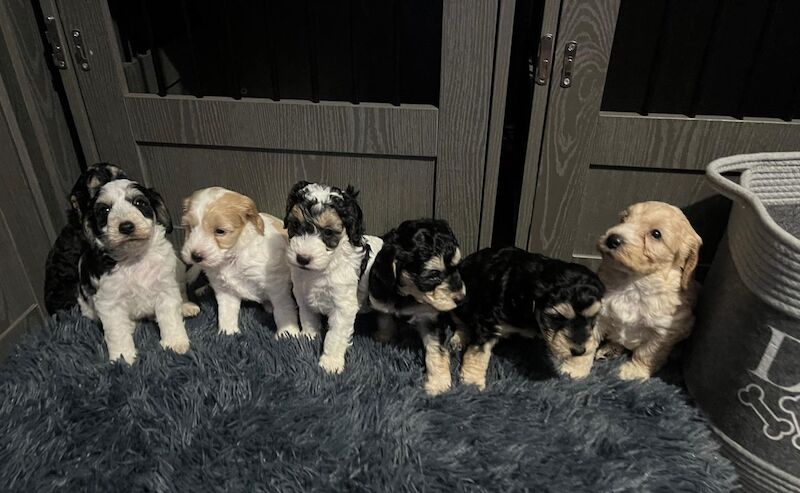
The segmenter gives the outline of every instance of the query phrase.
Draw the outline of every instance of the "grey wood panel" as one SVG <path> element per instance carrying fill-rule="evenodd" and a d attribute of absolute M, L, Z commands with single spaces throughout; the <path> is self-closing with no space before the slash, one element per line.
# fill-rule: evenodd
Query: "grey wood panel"
<path fill-rule="evenodd" d="M 498 3 L 494 0 L 445 0 L 443 11 L 438 150 L 437 155 L 435 216 L 449 220 L 465 252 L 474 251 L 478 245 L 487 136 Z"/>
<path fill-rule="evenodd" d="M 553 257 L 570 258 L 584 189 L 584 179 L 589 167 L 590 146 L 600 107 L 610 51 L 619 7 L 619 0 L 596 2 L 588 0 L 563 0 L 554 68 L 557 72 L 549 98 L 548 112 L 528 248 L 533 251 L 541 251 Z M 573 71 L 572 86 L 566 89 L 556 85 L 563 66 L 563 55 L 568 41 L 577 41 L 578 45 Z"/>
<path fill-rule="evenodd" d="M 361 192 L 360 198 L 368 233 L 380 235 L 405 219 L 430 216 L 433 212 L 433 181 L 435 164 L 433 160 L 320 154 L 217 149 L 191 147 L 142 145 L 140 149 L 152 185 L 164 196 L 176 225 L 179 220 L 182 200 L 196 189 L 211 186 L 222 186 L 252 196 L 261 210 L 282 218 L 288 192 L 294 183 L 303 179 L 322 182 L 341 187 L 352 184 Z"/>
<path fill-rule="evenodd" d="M 39 328 L 45 325 L 46 321 L 44 314 L 38 305 L 32 305 L 4 331 L 0 332 L 0 363 L 6 358 L 12 350 L 14 346 L 25 333 L 31 330 Z"/>
<path fill-rule="evenodd" d="M 81 93 L 72 58 L 68 56 L 65 61 L 67 66 L 67 70 L 60 70 L 59 75 L 64 87 L 70 111 L 70 115 L 76 131 L 85 160 L 90 163 L 94 163 L 100 160 L 93 134 Z M 69 39 L 65 34 L 64 28 L 60 21 L 59 13 L 54 0 L 38 0 L 41 8 L 41 14 L 44 18 L 51 16 L 58 20 L 55 27 L 59 34 L 61 40 Z"/>
<path fill-rule="evenodd" d="M 756 120 L 752 119 L 738 120 L 720 117 L 705 117 L 689 118 L 678 115 L 653 115 L 645 117 L 634 113 L 601 112 L 596 130 L 591 161 L 619 165 L 648 166 L 703 170 L 711 160 L 719 157 L 743 153 L 774 151 L 790 151 L 800 149 L 800 121 L 788 122 L 775 119 Z"/>
<path fill-rule="evenodd" d="M 39 184 L 43 193 L 41 206 L 46 213 L 48 230 L 58 229 L 65 220 L 66 197 L 76 176 L 80 171 L 78 159 L 59 96 L 54 86 L 49 66 L 50 58 L 45 55 L 45 46 L 42 41 L 32 2 L 22 0 L 9 0 L 0 4 L 0 68 L 16 120 L 32 163 L 29 179 Z"/>
<path fill-rule="evenodd" d="M 238 100 L 216 97 L 195 98 L 191 96 L 173 96 L 161 97 L 143 94 L 131 94 L 124 97 L 130 119 L 134 137 L 138 142 L 151 142 L 216 146 L 231 146 L 274 149 L 370 154 L 434 156 L 436 151 L 438 110 L 434 106 L 418 105 L 405 105 L 397 107 L 386 104 L 354 104 L 342 102 L 279 101 L 251 98 Z"/>
<path fill-rule="evenodd" d="M 12 236 L 2 210 L 0 210 L 0 271 L 3 281 L 0 285 L 0 335 L 7 330 L 21 317 L 32 309 L 39 312 L 38 303 L 20 256 L 20 251 Z"/>
<path fill-rule="evenodd" d="M 493 85 L 491 99 L 491 110 L 489 122 L 488 141 L 484 178 L 482 207 L 480 229 L 479 248 L 491 245 L 499 174 L 500 170 L 500 161 L 505 113 L 505 106 L 508 83 L 509 68 L 515 8 L 515 0 L 500 0 L 500 6 L 498 16 L 494 66 Z"/>
<path fill-rule="evenodd" d="M 90 67 L 89 71 L 81 70 L 72 63 L 73 71 L 77 77 L 84 103 L 95 139 L 99 159 L 116 163 L 124 167 L 128 173 L 140 179 L 140 162 L 125 111 L 123 94 L 127 92 L 127 88 L 113 26 L 106 0 L 58 0 L 57 4 L 66 36 L 70 55 L 74 52 L 71 36 L 72 29 L 81 30 Z"/>
<path fill-rule="evenodd" d="M 550 78 L 545 86 L 534 86 L 526 148 L 526 152 L 518 215 L 515 243 L 518 248 L 526 248 L 531 226 L 531 219 L 536 193 L 536 185 L 538 177 L 540 154 L 545 125 L 546 108 L 551 87 L 559 83 L 559 74 L 553 69 L 550 73 Z M 545 0 L 540 37 L 551 33 L 554 37 L 553 46 L 555 47 L 558 40 L 558 21 L 561 5 L 561 0 Z"/>

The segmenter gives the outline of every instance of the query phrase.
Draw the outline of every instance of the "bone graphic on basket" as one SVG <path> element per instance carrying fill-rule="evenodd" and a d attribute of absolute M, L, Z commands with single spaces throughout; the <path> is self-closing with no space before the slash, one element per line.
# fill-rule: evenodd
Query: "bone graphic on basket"
<path fill-rule="evenodd" d="M 752 409 L 764 424 L 762 431 L 767 438 L 776 441 L 795 432 L 795 427 L 792 422 L 784 418 L 777 416 L 764 400 L 765 395 L 763 389 L 756 384 L 751 383 L 738 391 L 738 398 L 741 403 Z"/>
<path fill-rule="evenodd" d="M 795 434 L 792 438 L 792 446 L 800 451 L 800 394 L 793 396 L 784 396 L 779 401 L 779 407 L 785 412 L 790 415 L 795 427 Z"/>

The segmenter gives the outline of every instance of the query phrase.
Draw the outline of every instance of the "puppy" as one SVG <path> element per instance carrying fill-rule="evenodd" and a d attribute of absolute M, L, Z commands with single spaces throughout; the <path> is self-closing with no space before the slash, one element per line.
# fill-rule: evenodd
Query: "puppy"
<path fill-rule="evenodd" d="M 486 373 L 492 349 L 499 339 L 516 333 L 525 337 L 543 337 L 555 367 L 562 373 L 574 378 L 586 377 L 590 372 L 599 338 L 593 324 L 601 309 L 604 287 L 596 275 L 589 269 L 581 265 L 549 258 L 512 247 L 499 249 L 487 248 L 468 256 L 459 268 L 466 287 L 467 299 L 454 310 L 454 319 L 458 328 L 451 342 L 455 349 L 465 346 L 461 371 L 461 381 L 485 389 Z"/>
<path fill-rule="evenodd" d="M 702 241 L 679 208 L 660 202 L 643 202 L 631 206 L 621 214 L 621 222 L 601 236 L 597 246 L 603 258 L 598 274 L 608 290 L 597 326 L 607 343 L 597 354 L 601 358 L 620 354 L 624 347 L 632 351 L 632 358 L 620 368 L 619 376 L 623 379 L 647 379 L 662 366 L 673 346 L 690 334 L 695 320 L 692 311 L 699 286 L 693 279 Z"/>
<path fill-rule="evenodd" d="M 412 325 L 421 336 L 426 353 L 425 357 L 427 374 L 425 389 L 428 394 L 435 395 L 448 390 L 451 386 L 450 353 L 444 346 L 446 335 L 440 313 L 452 311 L 465 296 L 465 288 L 457 268 L 461 258 L 461 252 L 454 234 L 446 221 L 430 219 L 405 221 L 382 237 L 383 246 L 377 256 L 370 272 L 369 283 L 369 298 L 372 308 L 381 313 L 378 319 L 378 339 L 384 341 L 391 339 L 398 320 Z"/>
<path fill-rule="evenodd" d="M 90 166 L 79 176 L 70 193 L 70 207 L 67 214 L 68 222 L 61 231 L 47 257 L 45 269 L 44 300 L 46 309 L 51 315 L 60 310 L 68 310 L 78 304 L 79 271 L 78 266 L 82 253 L 90 247 L 84 233 L 82 223 L 84 217 L 90 209 L 90 203 L 100 188 L 110 181 L 128 177 L 121 169 L 109 163 L 98 163 Z"/>
<path fill-rule="evenodd" d="M 284 222 L 288 230 L 289 244 L 286 257 L 290 266 L 294 295 L 298 305 L 303 334 L 310 338 L 317 337 L 321 328 L 321 316 L 327 316 L 328 327 L 319 364 L 328 373 L 340 373 L 344 370 L 346 350 L 351 343 L 356 314 L 361 310 L 369 310 L 368 287 L 369 270 L 383 242 L 380 238 L 364 235 L 363 213 L 356 199 L 357 193 L 351 186 L 345 190 L 321 184 L 302 181 L 294 185 L 288 197 Z"/>
<path fill-rule="evenodd" d="M 79 265 L 80 279 L 79 305 L 83 314 L 102 323 L 110 361 L 117 361 L 120 357 L 132 364 L 137 355 L 133 337 L 136 320 L 154 316 L 161 330 L 161 346 L 182 354 L 189 350 L 189 342 L 182 316 L 194 316 L 200 311 L 196 304 L 187 302 L 182 287 L 184 270 L 165 234 L 172 230 L 172 221 L 160 195 L 153 190 L 126 179 L 117 179 L 102 186 L 91 201 L 83 221 L 84 233 L 91 246 L 82 254 Z"/>
<path fill-rule="evenodd" d="M 282 222 L 273 216 L 260 213 L 252 199 L 244 195 L 219 187 L 213 187 L 196 191 L 184 201 L 184 210 L 182 223 L 188 234 L 181 252 L 185 262 L 198 264 L 205 273 L 214 292 L 218 303 L 218 323 L 220 332 L 230 334 L 239 333 L 238 320 L 241 301 L 246 300 L 264 303 L 266 310 L 273 310 L 278 336 L 299 334 L 297 307 L 292 297 L 289 268 L 285 260 L 287 241 Z"/>

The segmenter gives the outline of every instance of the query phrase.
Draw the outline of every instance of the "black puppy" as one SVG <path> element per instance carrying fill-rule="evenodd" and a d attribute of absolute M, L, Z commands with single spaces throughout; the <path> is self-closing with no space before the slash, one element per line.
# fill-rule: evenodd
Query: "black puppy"
<path fill-rule="evenodd" d="M 462 382 L 485 388 L 486 373 L 492 349 L 498 340 L 514 333 L 527 337 L 542 336 L 558 371 L 574 378 L 583 378 L 590 372 L 599 338 L 593 327 L 595 318 L 600 311 L 604 288 L 596 274 L 582 265 L 560 261 L 512 247 L 499 249 L 488 248 L 468 256 L 459 268 L 467 289 L 467 298 L 456 309 L 453 317 L 458 328 L 450 344 L 456 348 L 465 347 L 461 372 Z"/>
<path fill-rule="evenodd" d="M 45 269 L 44 301 L 48 313 L 53 314 L 60 310 L 67 310 L 77 304 L 79 279 L 78 265 L 81 254 L 90 247 L 83 228 L 83 219 L 90 210 L 93 199 L 102 186 L 113 180 L 127 178 L 126 173 L 117 166 L 107 163 L 97 163 L 90 166 L 79 176 L 70 193 L 70 208 L 67 213 L 68 221 L 57 238 L 47 257 Z"/>
<path fill-rule="evenodd" d="M 398 321 L 410 324 L 416 329 L 422 338 L 426 353 L 426 375 L 425 391 L 432 396 L 448 390 L 451 384 L 449 351 L 444 346 L 445 333 L 440 314 L 454 309 L 457 303 L 464 298 L 465 289 L 457 268 L 461 255 L 456 238 L 446 221 L 429 219 L 407 220 L 383 236 L 383 246 L 377 256 L 370 272 L 369 284 L 370 304 L 376 311 L 380 312 L 377 338 L 386 342 L 392 338 Z"/>

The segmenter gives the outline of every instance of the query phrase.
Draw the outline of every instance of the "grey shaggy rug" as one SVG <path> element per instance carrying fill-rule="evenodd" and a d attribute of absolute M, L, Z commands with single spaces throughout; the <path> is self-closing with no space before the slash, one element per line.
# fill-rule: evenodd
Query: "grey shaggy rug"
<path fill-rule="evenodd" d="M 720 456 L 700 414 L 688 404 L 682 390 L 659 379 L 644 383 L 620 382 L 612 375 L 619 363 L 600 364 L 589 379 L 576 382 L 553 376 L 543 362 L 541 347 L 520 339 L 499 344 L 489 372 L 489 386 L 483 394 L 463 386 L 437 398 L 427 398 L 422 389 L 424 366 L 420 344 L 411 336 L 392 346 L 381 346 L 365 336 L 356 336 L 343 376 L 327 376 L 317 367 L 320 341 L 275 341 L 271 317 L 252 305 L 241 312 L 242 334 L 229 338 L 216 334 L 213 303 L 205 299 L 201 316 L 187 322 L 193 350 L 182 356 L 160 349 L 155 325 L 141 322 L 136 335 L 140 358 L 132 367 L 108 364 L 101 332 L 94 324 L 73 313 L 28 336 L 0 367 L 0 488 L 4 491 L 438 491 L 729 491 L 734 483 L 734 469 Z"/>

